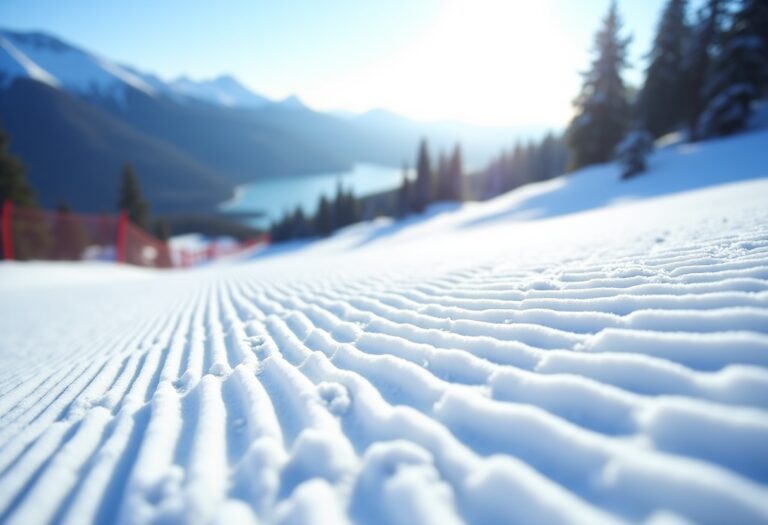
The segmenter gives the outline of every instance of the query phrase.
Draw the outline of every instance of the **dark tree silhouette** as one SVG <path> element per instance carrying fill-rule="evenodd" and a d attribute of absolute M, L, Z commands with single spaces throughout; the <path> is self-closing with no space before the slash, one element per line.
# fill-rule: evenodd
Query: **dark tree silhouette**
<path fill-rule="evenodd" d="M 763 96 L 768 78 L 768 8 L 768 1 L 742 0 L 732 18 L 732 22 L 724 34 L 723 44 L 713 63 L 713 70 L 705 89 L 704 95 L 708 102 L 699 122 L 698 131 L 701 138 L 732 133 L 744 129 L 753 110 L 753 103 Z"/>
<path fill-rule="evenodd" d="M 690 37 L 690 30 L 686 21 L 687 0 L 668 0 L 659 23 L 650 56 L 650 61 L 646 74 L 646 78 L 638 97 L 637 106 L 637 116 L 640 126 L 648 130 L 655 138 L 672 131 L 685 121 L 685 102 L 686 98 L 685 73 L 685 59 Z"/>
<path fill-rule="evenodd" d="M 401 184 L 398 190 L 396 217 L 404 217 L 410 212 L 411 190 L 411 183 L 408 175 L 409 167 L 404 163 Z"/>
<path fill-rule="evenodd" d="M 432 200 L 432 180 L 433 176 L 427 143 L 424 138 L 420 144 L 418 152 L 417 163 L 417 176 L 413 188 L 411 206 L 411 211 L 418 213 L 422 213 Z"/>
<path fill-rule="evenodd" d="M 621 21 L 614 1 L 611 5 L 601 28 L 596 35 L 594 49 L 596 56 L 589 71 L 585 75 L 584 83 L 581 92 L 575 101 L 577 114 L 570 124 L 567 133 L 567 138 L 571 153 L 571 169 L 577 169 L 588 165 L 605 162 L 611 159 L 616 145 L 620 142 L 627 128 L 630 117 L 630 107 L 627 91 L 622 78 L 622 72 L 626 65 L 626 50 L 630 40 L 621 36 Z"/>
<path fill-rule="evenodd" d="M 449 161 L 446 174 L 445 189 L 445 199 L 452 201 L 461 201 L 463 196 L 463 177 L 464 175 L 463 158 L 460 145 L 456 144 Z"/>
<path fill-rule="evenodd" d="M 699 139 L 699 121 L 708 103 L 705 87 L 712 73 L 713 50 L 722 39 L 722 27 L 725 11 L 725 0 L 707 0 L 706 4 L 698 11 L 698 19 L 693 28 L 691 40 L 685 62 L 685 80 L 684 85 L 687 103 L 685 107 L 690 140 L 694 141 Z"/>
<path fill-rule="evenodd" d="M 132 167 L 130 164 L 125 164 L 122 169 L 118 205 L 119 209 L 125 211 L 133 224 L 148 232 L 151 231 L 151 226 L 149 210 L 148 206 L 142 194 L 138 180 Z"/>
<path fill-rule="evenodd" d="M 19 206 L 26 207 L 32 207 L 36 206 L 36 201 L 34 192 L 27 181 L 24 168 L 20 160 L 9 152 L 9 141 L 7 135 L 0 129 L 0 203 L 6 200 L 8 200 Z"/>
<path fill-rule="evenodd" d="M 334 217 L 333 207 L 330 201 L 323 194 L 320 198 L 319 203 L 315 217 L 315 232 L 319 235 L 325 237 L 329 236 L 334 231 L 335 227 L 333 219 Z"/>

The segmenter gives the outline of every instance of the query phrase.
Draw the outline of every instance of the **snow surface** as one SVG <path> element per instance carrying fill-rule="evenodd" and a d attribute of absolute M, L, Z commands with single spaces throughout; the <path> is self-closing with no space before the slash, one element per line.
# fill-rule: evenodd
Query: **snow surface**
<path fill-rule="evenodd" d="M 276 246 L 248 262 L 188 271 L 142 272 L 142 279 L 125 278 L 124 268 L 114 268 L 114 281 L 72 284 L 57 264 L 39 264 L 16 276 L 21 265 L 0 265 L 0 385 L 0 522 L 11 524 L 52 523 L 440 523 L 768 523 L 768 205 L 768 132 L 759 132 L 727 140 L 665 149 L 650 157 L 652 172 L 622 185 L 617 166 L 605 166 L 517 191 L 490 202 L 462 207 L 435 206 L 428 216 L 399 223 L 384 221 L 350 227 L 327 241 Z"/>

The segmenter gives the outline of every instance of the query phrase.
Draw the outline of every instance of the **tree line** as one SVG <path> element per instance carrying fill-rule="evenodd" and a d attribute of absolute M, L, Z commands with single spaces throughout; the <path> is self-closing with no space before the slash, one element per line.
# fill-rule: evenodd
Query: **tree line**
<path fill-rule="evenodd" d="M 400 185 L 397 189 L 374 199 L 356 197 L 351 190 L 344 190 L 342 184 L 338 183 L 335 198 L 330 199 L 324 195 L 320 197 L 314 213 L 307 214 L 300 206 L 272 224 L 270 231 L 274 242 L 330 235 L 336 230 L 357 222 L 383 216 L 401 219 L 410 215 L 423 213 L 431 204 L 439 202 L 460 202 L 468 200 L 484 200 L 506 192 L 524 184 L 546 180 L 562 174 L 566 166 L 567 150 L 563 136 L 550 133 L 539 141 L 531 140 L 517 143 L 510 151 L 504 151 L 484 168 L 469 172 L 464 165 L 462 149 L 458 143 L 450 153 L 442 152 L 435 156 L 431 154 L 427 139 L 422 139 L 418 147 L 415 162 L 415 174 L 405 163 Z"/>
<path fill-rule="evenodd" d="M 130 221 L 137 226 L 147 232 L 155 235 L 164 240 L 168 238 L 169 232 L 167 223 L 161 219 L 152 220 L 148 203 L 142 193 L 138 179 L 133 168 L 130 164 L 124 164 L 121 169 L 120 181 L 116 203 L 118 211 L 125 211 Z M 0 203 L 8 201 L 22 208 L 38 208 L 38 202 L 34 190 L 27 180 L 24 167 L 20 159 L 9 152 L 9 141 L 6 134 L 0 129 Z M 62 214 L 71 214 L 71 207 L 65 202 L 60 202 L 57 206 L 57 211 Z"/>
<path fill-rule="evenodd" d="M 674 131 L 683 131 L 688 141 L 696 141 L 734 133 L 745 129 L 757 101 L 768 92 L 768 3 L 764 0 L 706 0 L 690 21 L 688 0 L 669 0 L 664 6 L 650 54 L 644 82 L 635 97 L 622 78 L 627 65 L 627 48 L 631 40 L 622 34 L 622 23 L 615 0 L 611 5 L 594 40 L 594 57 L 589 70 L 585 73 L 582 88 L 574 103 L 577 111 L 566 132 L 570 154 L 569 169 L 574 170 L 593 164 L 607 162 L 617 156 L 624 166 L 624 177 L 634 176 L 644 168 L 644 157 L 652 148 L 653 139 Z"/>
<path fill-rule="evenodd" d="M 502 152 L 496 159 L 492 160 L 486 169 L 476 175 L 476 196 L 481 199 L 487 199 L 505 193 L 525 184 L 547 180 L 563 174 L 567 165 L 568 151 L 564 136 L 548 133 L 542 140 L 538 141 L 531 140 L 526 142 L 519 141 L 511 150 Z"/>
<path fill-rule="evenodd" d="M 430 156 L 425 139 L 419 146 L 414 181 L 405 175 L 396 195 L 378 213 L 398 217 L 423 212 L 432 202 L 490 198 L 528 183 L 541 181 L 592 165 L 618 160 L 622 168 L 622 178 L 630 178 L 646 169 L 646 156 L 654 149 L 654 140 L 672 132 L 680 132 L 685 141 L 697 141 L 735 133 L 746 129 L 756 101 L 768 94 L 768 2 L 764 0 L 708 0 L 693 14 L 687 0 L 668 0 L 664 6 L 648 58 L 644 81 L 637 89 L 624 81 L 624 73 L 628 65 L 627 52 L 631 39 L 622 33 L 622 19 L 613 0 L 594 38 L 593 58 L 574 103 L 575 115 L 562 136 L 549 134 L 538 142 L 519 143 L 510 151 L 503 152 L 484 169 L 466 174 L 461 161 L 461 150 L 458 145 L 451 156 L 440 155 L 436 163 Z M 272 227 L 276 240 L 328 234 L 347 223 L 328 221 L 322 209 L 323 198 L 315 216 L 306 219 L 299 209 Z"/>
<path fill-rule="evenodd" d="M 540 181 L 591 165 L 618 159 L 623 167 L 623 177 L 631 177 L 644 170 L 646 157 L 657 138 L 677 130 L 690 142 L 739 132 L 747 126 L 756 101 L 768 94 L 768 0 L 707 0 L 692 14 L 687 0 L 668 0 L 663 8 L 651 49 L 643 83 L 635 89 L 624 81 L 630 37 L 624 35 L 616 1 L 612 2 L 594 38 L 593 58 L 574 103 L 575 113 L 563 136 L 550 133 L 538 141 L 520 142 L 494 159 L 484 168 L 467 172 L 460 145 L 433 158 L 425 139 L 419 144 L 415 161 L 415 177 L 405 166 L 400 187 L 379 199 L 373 207 L 371 198 L 359 198 L 339 183 L 334 197 L 321 196 L 314 211 L 307 213 L 300 207 L 287 213 L 269 228 L 275 241 L 330 235 L 338 229 L 379 214 L 399 218 L 424 211 L 434 202 L 489 198 L 528 183 Z M 25 179 L 22 164 L 8 152 L 8 138 L 0 132 L 0 200 L 9 199 L 20 206 L 35 206 L 34 193 Z M 148 205 L 141 195 L 133 169 L 124 166 L 118 208 L 127 210 L 132 222 L 162 238 L 167 237 L 167 227 L 150 219 Z"/>

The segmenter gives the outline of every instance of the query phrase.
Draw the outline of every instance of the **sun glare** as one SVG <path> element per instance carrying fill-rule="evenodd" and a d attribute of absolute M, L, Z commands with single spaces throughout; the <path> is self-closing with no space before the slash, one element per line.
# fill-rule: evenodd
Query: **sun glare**
<path fill-rule="evenodd" d="M 569 46 L 548 1 L 530 2 L 519 0 L 454 0 L 447 3 L 441 14 L 423 36 L 400 54 L 372 65 L 360 73 L 321 88 L 310 96 L 310 102 L 315 98 L 329 105 L 360 110 L 370 107 L 372 99 L 378 105 L 424 120 L 449 119 L 489 125 L 503 125 L 512 123 L 562 125 L 570 112 L 570 98 L 577 87 L 573 64 L 578 63 L 578 51 Z"/>

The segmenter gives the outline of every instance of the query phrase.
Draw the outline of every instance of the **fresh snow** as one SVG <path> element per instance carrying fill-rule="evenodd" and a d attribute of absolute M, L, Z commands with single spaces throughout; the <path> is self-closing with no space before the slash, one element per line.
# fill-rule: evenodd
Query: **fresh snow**
<path fill-rule="evenodd" d="M 17 78 L 29 78 L 49 85 L 53 87 L 59 87 L 59 81 L 46 71 L 36 64 L 23 53 L 15 46 L 2 34 L 0 34 L 0 72 L 2 72 L 2 87 L 7 87 Z"/>
<path fill-rule="evenodd" d="M 104 277 L 88 282 L 97 266 L 0 264 L 0 522 L 11 524 L 280 523 L 727 523 L 768 523 L 768 142 L 767 131 L 717 141 L 667 147 L 650 157 L 651 172 L 621 184 L 618 166 L 608 165 L 521 189 L 487 203 L 433 207 L 427 215 L 397 223 L 385 220 L 349 227 L 328 240 L 275 246 L 248 261 L 188 271 L 154 271 L 98 266 Z"/>

